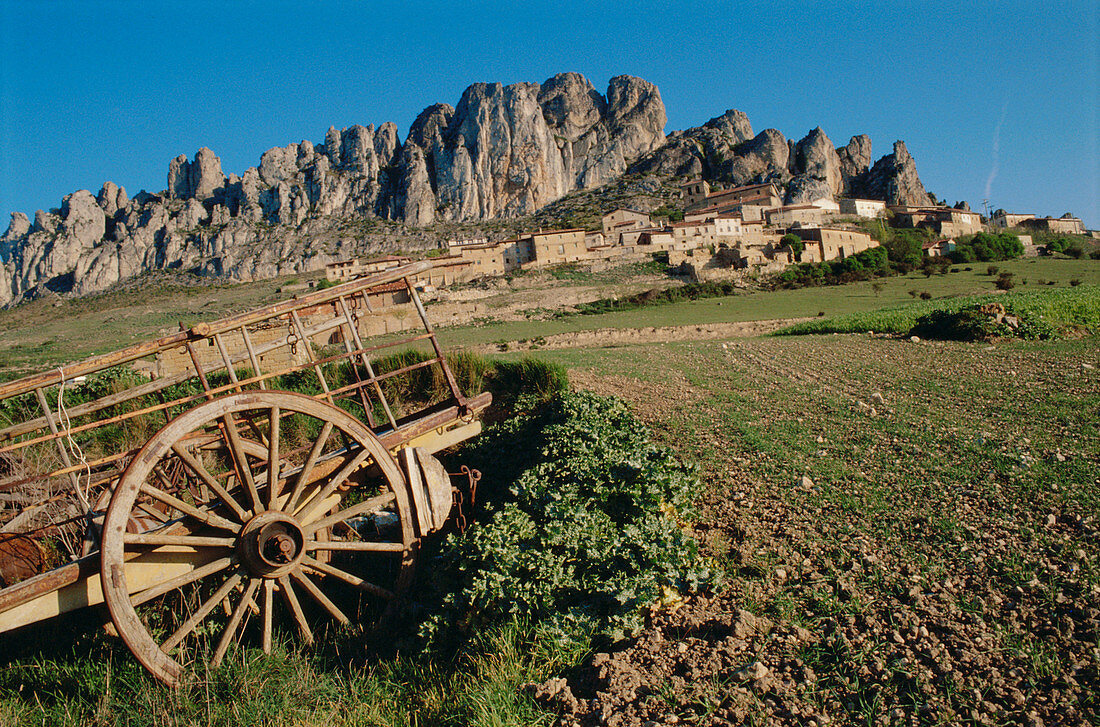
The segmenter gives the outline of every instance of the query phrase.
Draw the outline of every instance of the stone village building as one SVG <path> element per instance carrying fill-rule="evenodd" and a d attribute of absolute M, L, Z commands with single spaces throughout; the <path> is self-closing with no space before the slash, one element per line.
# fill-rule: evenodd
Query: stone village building
<path fill-rule="evenodd" d="M 983 231 L 982 218 L 974 211 L 937 206 L 891 206 L 877 200 L 822 197 L 805 204 L 783 205 L 779 188 L 770 182 L 715 191 L 704 179 L 692 179 L 679 185 L 685 209 L 683 221 L 671 224 L 638 210 L 619 207 L 601 218 L 599 231 L 576 228 L 536 231 L 497 241 L 478 238 L 449 241 L 446 254 L 434 259 L 435 268 L 420 275 L 415 282 L 425 290 L 518 271 L 581 262 L 642 261 L 657 252 L 668 253 L 670 266 L 691 270 L 718 269 L 772 271 L 792 262 L 822 262 L 846 257 L 879 244 L 868 233 L 844 225 L 844 217 L 875 219 L 891 215 L 893 227 L 929 228 L 941 238 L 925 250 L 930 255 L 945 254 L 953 238 Z M 1084 233 L 1082 221 L 1069 215 L 1059 218 L 1036 218 L 1032 215 L 1015 215 L 999 210 L 992 223 L 996 226 L 1030 225 L 1037 229 Z M 330 280 L 340 281 L 408 262 L 408 257 L 390 256 L 363 261 L 346 261 L 329 265 L 325 273 Z M 789 231 L 807 242 L 798 260 L 778 240 Z"/>

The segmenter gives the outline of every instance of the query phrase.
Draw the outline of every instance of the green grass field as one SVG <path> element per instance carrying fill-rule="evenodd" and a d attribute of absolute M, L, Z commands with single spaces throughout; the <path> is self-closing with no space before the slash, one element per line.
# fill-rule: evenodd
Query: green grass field
<path fill-rule="evenodd" d="M 842 315 L 899 306 L 919 305 L 923 302 L 909 291 L 926 292 L 937 298 L 992 292 L 996 278 L 986 274 L 986 264 L 975 264 L 970 271 L 963 271 L 964 266 L 955 266 L 960 272 L 926 277 L 920 273 L 878 280 L 882 289 L 875 292 L 871 280 L 847 285 L 747 293 L 743 295 L 678 303 L 596 315 L 577 316 L 558 320 L 497 323 L 441 329 L 440 338 L 449 345 L 482 345 L 502 341 L 530 340 L 537 337 L 585 330 L 702 324 Z M 999 270 L 1015 273 L 1021 290 L 1067 288 L 1070 280 L 1081 280 L 1083 284 L 1100 285 L 1100 261 L 1036 258 L 998 263 Z M 1039 285 L 1040 280 L 1055 281 L 1055 285 Z"/>

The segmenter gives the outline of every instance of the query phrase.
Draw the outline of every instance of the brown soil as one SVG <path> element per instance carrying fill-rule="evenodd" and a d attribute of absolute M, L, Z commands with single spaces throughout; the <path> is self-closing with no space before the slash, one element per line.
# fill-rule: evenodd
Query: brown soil
<path fill-rule="evenodd" d="M 527 687 L 538 703 L 560 714 L 559 725 L 653 727 L 676 724 L 891 725 L 944 724 L 1097 725 L 1100 717 L 1077 707 L 1097 704 L 1100 693 L 1100 589 L 1074 578 L 1096 547 L 1069 546 L 1066 557 L 1037 555 L 1044 571 L 1063 574 L 1054 593 L 1037 580 L 1013 584 L 994 576 L 989 563 L 1008 560 L 1027 547 L 1018 534 L 1030 526 L 1027 510 L 966 490 L 959 493 L 957 518 L 975 538 L 963 547 L 973 565 L 945 572 L 899 558 L 888 542 L 877 541 L 809 503 L 815 486 L 809 477 L 796 484 L 760 481 L 730 453 L 721 472 L 704 475 L 710 484 L 696 536 L 714 552 L 724 551 L 745 577 L 717 594 L 696 595 L 650 612 L 644 631 L 592 656 L 570 674 Z M 848 400 L 868 417 L 895 417 L 899 413 L 879 401 L 879 412 L 857 400 L 889 381 L 856 383 L 849 374 L 853 354 L 890 358 L 882 371 L 919 371 L 933 360 L 965 371 L 999 366 L 983 362 L 987 349 L 974 346 L 953 364 L 945 364 L 937 346 L 847 338 L 843 348 L 820 340 L 801 347 L 773 339 L 730 343 L 722 347 L 730 366 L 764 379 L 786 378 Z M 575 386 L 623 398 L 643 421 L 653 424 L 665 419 L 667 385 L 574 369 L 570 375 Z M 1055 541 L 1097 543 L 1100 535 L 1092 516 L 1055 511 L 1036 523 Z M 1021 396 L 1055 376 L 1043 361 L 1022 355 L 1010 357 L 1013 393 Z M 809 612 L 767 619 L 756 605 L 792 593 L 796 603 L 828 603 L 831 617 Z M 686 378 L 675 384 L 679 397 L 698 400 L 701 395 Z M 936 542 L 926 546 L 914 545 L 917 556 L 935 558 Z M 1019 643 L 1026 643 L 1042 657 L 1022 658 Z M 923 514 L 912 511 L 912 531 L 920 534 Z M 968 406 L 962 401 L 940 401 L 942 406 Z M 1066 360 L 1066 369 L 1077 369 L 1081 362 Z M 805 368 L 807 354 L 814 358 L 815 368 Z M 705 443 L 721 452 L 722 441 Z"/>

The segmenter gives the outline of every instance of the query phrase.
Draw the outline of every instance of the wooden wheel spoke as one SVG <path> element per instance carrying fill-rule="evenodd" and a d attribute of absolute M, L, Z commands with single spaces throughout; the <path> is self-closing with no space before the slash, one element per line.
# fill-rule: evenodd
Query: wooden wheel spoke
<path fill-rule="evenodd" d="M 272 510 L 276 509 L 277 502 L 280 464 L 279 460 L 280 438 L 280 425 L 281 409 L 276 406 L 270 409 L 268 443 L 268 471 L 267 475 L 268 487 L 268 509 Z"/>
<path fill-rule="evenodd" d="M 177 443 L 171 448 L 178 458 L 209 487 L 214 491 L 223 502 L 233 510 L 239 520 L 243 522 L 247 519 L 250 513 L 245 510 L 228 491 L 213 475 L 209 473 L 199 460 L 195 457 L 181 444 Z"/>
<path fill-rule="evenodd" d="M 291 584 L 290 580 L 287 576 L 283 576 L 278 579 L 280 587 L 280 591 L 290 610 L 306 644 L 312 644 L 314 640 L 312 632 L 307 622 L 301 606 Z"/>
<path fill-rule="evenodd" d="M 311 523 L 305 523 L 306 532 L 315 532 L 357 516 L 379 511 L 395 502 L 396 498 L 392 492 L 388 492 L 371 498 L 319 520 Z"/>
<path fill-rule="evenodd" d="M 135 606 L 174 590 L 219 572 L 230 566 L 234 560 L 230 557 L 224 557 L 211 562 L 137 593 L 131 595 L 131 603 Z"/>
<path fill-rule="evenodd" d="M 236 545 L 237 539 L 233 537 L 218 537 L 183 535 L 178 535 L 170 533 L 147 532 L 145 533 L 124 533 L 123 542 L 127 544 L 151 546 L 184 546 L 196 548 L 231 548 Z"/>
<path fill-rule="evenodd" d="M 136 506 L 137 509 L 152 517 L 160 522 L 164 523 L 168 522 L 168 516 L 164 513 L 144 503 L 138 503 Z"/>
<path fill-rule="evenodd" d="M 201 522 L 212 527 L 236 533 L 242 526 L 238 523 L 234 523 L 213 513 L 201 510 L 151 485 L 143 484 L 140 488 L 140 492 L 160 501 Z"/>
<path fill-rule="evenodd" d="M 328 564 L 314 559 L 306 555 L 303 559 L 303 564 L 320 572 L 338 579 L 363 591 L 388 600 L 396 599 L 396 595 L 392 592 L 369 582 L 359 577 Z"/>
<path fill-rule="evenodd" d="M 230 576 L 217 591 L 204 601 L 197 611 L 180 626 L 160 647 L 164 653 L 168 653 L 183 641 L 206 616 L 217 606 L 242 579 L 241 574 L 237 573 Z"/>
<path fill-rule="evenodd" d="M 231 415 L 227 414 L 222 418 L 225 434 L 230 451 L 235 464 L 235 468 L 244 483 L 255 512 L 262 510 L 261 500 L 259 496 L 252 470 L 249 464 L 237 430 L 235 421 Z"/>
<path fill-rule="evenodd" d="M 394 608 L 409 582 L 416 556 L 414 522 L 400 468 L 382 441 L 365 424 L 337 406 L 296 393 L 269 390 L 240 392 L 202 402 L 176 415 L 138 451 L 113 488 L 102 526 L 99 582 L 114 625 L 136 658 L 165 684 L 176 685 L 185 674 L 187 661 L 218 667 L 234 644 L 255 641 L 268 653 L 276 648 L 276 611 L 288 613 L 295 626 L 286 635 L 313 644 L 318 618 L 354 626 L 359 607 L 380 612 Z M 387 529 L 360 537 L 355 527 L 381 509 L 395 514 L 394 535 Z M 287 535 L 299 543 L 292 561 L 273 560 L 276 546 L 285 552 Z M 298 443 L 298 431 L 319 431 L 317 437 Z M 357 609 L 351 612 L 338 596 L 352 596 Z M 281 521 L 287 533 L 264 527 Z M 367 473 L 379 486 L 362 484 Z"/>
<path fill-rule="evenodd" d="M 299 510 L 298 519 L 302 522 L 308 522 L 309 518 L 321 507 L 325 500 L 363 464 L 371 454 L 366 448 L 362 448 L 358 453 L 347 462 L 338 472 L 331 476 L 328 482 Z"/>
<path fill-rule="evenodd" d="M 348 541 L 311 541 L 306 544 L 306 552 L 319 550 L 324 551 L 378 552 L 387 553 L 402 553 L 407 549 L 403 543 L 394 542 Z"/>
<path fill-rule="evenodd" d="M 350 619 L 316 586 L 308 576 L 299 569 L 291 573 L 291 577 L 302 586 L 305 591 L 335 619 L 342 624 L 347 625 L 351 623 Z"/>
<path fill-rule="evenodd" d="M 285 506 L 286 512 L 292 512 L 305 489 L 310 483 L 309 477 L 331 434 L 333 427 L 332 422 L 326 421 L 318 438 L 314 444 L 296 481 L 294 489 Z"/>
<path fill-rule="evenodd" d="M 230 644 L 236 637 L 236 633 L 260 583 L 260 579 L 252 578 L 246 587 L 241 599 L 236 606 L 224 631 L 217 645 L 210 664 L 213 668 L 219 666 Z"/>
<path fill-rule="evenodd" d="M 262 618 L 262 648 L 265 654 L 270 654 L 272 650 L 272 641 L 274 597 L 274 588 L 275 582 L 269 579 L 263 581 Z"/>

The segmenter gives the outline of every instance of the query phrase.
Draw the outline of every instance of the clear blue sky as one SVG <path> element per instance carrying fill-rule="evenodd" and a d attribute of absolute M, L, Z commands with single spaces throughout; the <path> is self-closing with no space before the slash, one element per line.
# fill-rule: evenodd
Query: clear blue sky
<path fill-rule="evenodd" d="M 965 198 L 977 210 L 986 197 L 994 207 L 1056 216 L 1071 210 L 1093 228 L 1100 227 L 1098 132 L 1100 42 L 1097 0 L 1044 3 L 998 2 L 949 3 L 677 2 L 404 2 L 69 2 L 0 0 L 0 231 L 10 211 L 57 207 L 63 195 L 82 187 L 95 193 L 106 179 L 125 186 L 129 193 L 164 190 L 169 159 L 207 145 L 221 157 L 224 171 L 241 173 L 271 147 L 305 139 L 322 141 L 327 127 L 394 121 L 403 137 L 418 112 L 433 102 L 457 103 L 463 88 L 475 81 L 541 81 L 560 71 L 579 71 L 603 92 L 610 77 L 630 73 L 658 84 L 668 111 L 668 131 L 698 125 L 732 107 L 747 112 L 756 132 L 771 126 L 796 139 L 819 124 L 838 147 L 858 132 L 871 135 L 875 159 L 889 152 L 894 139 L 905 139 L 927 189 L 952 203 Z"/>

